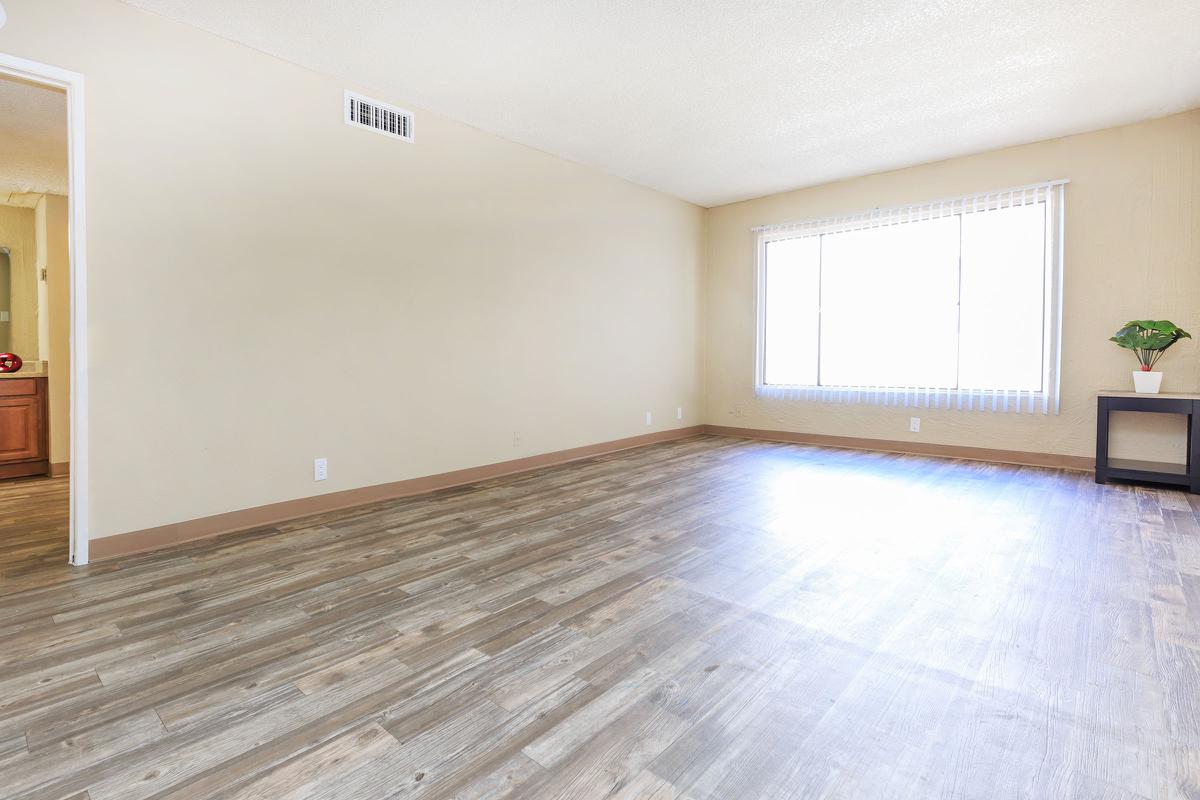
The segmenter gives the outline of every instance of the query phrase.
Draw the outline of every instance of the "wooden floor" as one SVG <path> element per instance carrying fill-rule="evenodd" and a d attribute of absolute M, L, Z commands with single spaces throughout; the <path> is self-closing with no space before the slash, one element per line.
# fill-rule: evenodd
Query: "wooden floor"
<path fill-rule="evenodd" d="M 1095 484 L 1087 474 L 703 437 L 201 543 L 183 549 L 75 570 L 65 566 L 65 481 L 0 484 L 0 797 L 109 800 L 153 798 L 656 798 L 966 798 L 1086 800 L 1200 798 L 1200 503 L 1180 492 Z"/>

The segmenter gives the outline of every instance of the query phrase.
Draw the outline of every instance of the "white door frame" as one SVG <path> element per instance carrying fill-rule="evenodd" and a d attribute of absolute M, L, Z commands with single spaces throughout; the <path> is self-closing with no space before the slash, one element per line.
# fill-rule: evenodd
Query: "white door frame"
<path fill-rule="evenodd" d="M 85 205 L 84 77 L 80 74 L 6 54 L 0 52 L 0 74 L 66 90 L 68 111 L 68 224 L 70 285 L 70 375 L 70 563 L 78 566 L 88 564 L 89 474 L 87 334 L 87 261 Z"/>

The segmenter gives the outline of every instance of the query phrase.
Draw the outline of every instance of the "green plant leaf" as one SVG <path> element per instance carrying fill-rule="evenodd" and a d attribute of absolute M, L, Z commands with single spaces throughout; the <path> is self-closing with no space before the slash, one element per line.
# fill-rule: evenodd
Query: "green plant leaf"
<path fill-rule="evenodd" d="M 1133 335 L 1139 335 L 1145 330 L 1135 322 L 1130 322 L 1125 325 L 1118 331 L 1118 335 L 1126 334 Z"/>
<path fill-rule="evenodd" d="M 1176 337 L 1170 334 L 1158 333 L 1153 333 L 1142 337 L 1143 341 L 1141 347 L 1148 350 L 1163 350 L 1175 343 Z"/>

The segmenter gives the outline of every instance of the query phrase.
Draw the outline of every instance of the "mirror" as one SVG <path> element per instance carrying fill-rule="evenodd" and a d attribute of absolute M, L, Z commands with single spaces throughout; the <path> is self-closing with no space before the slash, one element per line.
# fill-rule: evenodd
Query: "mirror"
<path fill-rule="evenodd" d="M 9 352 L 11 347 L 11 263 L 9 253 L 4 249 L 0 249 L 0 352 Z"/>
<path fill-rule="evenodd" d="M 28 363 L 39 360 L 39 287 L 37 257 L 37 217 L 34 198 L 10 194 L 7 203 L 0 202 L 0 352 L 15 353 Z M 22 205 L 14 205 L 14 199 L 19 197 Z"/>

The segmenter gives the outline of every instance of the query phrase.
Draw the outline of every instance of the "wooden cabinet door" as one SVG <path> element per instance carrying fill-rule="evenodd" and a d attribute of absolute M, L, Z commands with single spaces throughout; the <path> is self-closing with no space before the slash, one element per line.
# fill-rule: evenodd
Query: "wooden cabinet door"
<path fill-rule="evenodd" d="M 44 448 L 42 432 L 43 425 L 41 397 L 35 396 L 0 398 L 0 462 L 43 459 L 47 457 Z"/>

